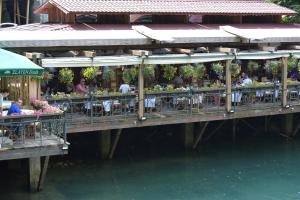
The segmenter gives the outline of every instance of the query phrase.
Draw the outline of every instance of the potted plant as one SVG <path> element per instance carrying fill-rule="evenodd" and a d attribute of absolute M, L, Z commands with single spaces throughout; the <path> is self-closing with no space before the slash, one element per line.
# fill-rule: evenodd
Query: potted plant
<path fill-rule="evenodd" d="M 115 76 L 115 71 L 111 68 L 109 68 L 103 72 L 102 79 L 106 82 L 108 82 L 112 80 Z"/>
<path fill-rule="evenodd" d="M 280 69 L 280 62 L 277 60 L 270 60 L 272 61 L 267 61 L 265 67 L 266 71 L 271 72 L 273 76 L 276 76 L 278 73 Z"/>
<path fill-rule="evenodd" d="M 297 59 L 293 58 L 294 57 L 289 57 L 287 63 L 287 67 L 288 71 L 292 72 L 291 71 L 297 66 Z"/>
<path fill-rule="evenodd" d="M 198 64 L 195 68 L 194 73 L 194 77 L 195 77 L 199 80 L 203 79 L 206 75 L 206 69 L 204 65 L 205 64 Z"/>
<path fill-rule="evenodd" d="M 234 79 L 235 78 L 240 74 L 241 70 L 241 66 L 240 65 L 235 63 L 231 63 L 229 68 L 231 73 L 231 75 Z"/>
<path fill-rule="evenodd" d="M 170 82 L 174 77 L 177 70 L 176 68 L 171 65 L 165 65 L 164 67 L 164 71 L 163 76 L 166 80 Z"/>
<path fill-rule="evenodd" d="M 150 82 L 154 79 L 155 75 L 155 73 L 153 65 L 145 65 L 143 68 L 142 72 L 144 77 L 145 82 L 145 86 L 148 86 L 148 88 L 150 84 L 151 86 Z"/>
<path fill-rule="evenodd" d="M 224 71 L 224 66 L 220 63 L 214 63 L 212 66 L 213 71 L 219 76 L 223 76 L 222 75 Z"/>
<path fill-rule="evenodd" d="M 131 81 L 135 81 L 137 77 L 138 73 L 136 67 L 131 67 L 130 69 L 130 73 Z"/>
<path fill-rule="evenodd" d="M 187 80 L 193 77 L 194 71 L 194 67 L 191 65 L 185 65 L 181 67 L 180 70 L 181 73 L 184 79 L 188 79 Z"/>
<path fill-rule="evenodd" d="M 74 74 L 72 70 L 67 68 L 64 68 L 60 70 L 59 73 L 58 77 L 60 82 L 67 84 L 67 85 L 72 84 L 74 78 Z"/>
<path fill-rule="evenodd" d="M 132 79 L 131 74 L 129 69 L 124 69 L 122 76 L 122 78 L 124 82 L 124 83 L 129 84 L 131 83 Z"/>
<path fill-rule="evenodd" d="M 83 73 L 83 76 L 86 80 L 90 82 L 94 80 L 96 80 L 94 79 L 98 76 L 97 75 L 99 69 L 95 67 L 89 67 L 84 69 L 82 75 Z"/>
<path fill-rule="evenodd" d="M 260 68 L 258 67 L 260 67 L 258 63 L 254 61 L 249 61 L 247 65 L 248 72 L 251 74 L 252 74 Z"/>

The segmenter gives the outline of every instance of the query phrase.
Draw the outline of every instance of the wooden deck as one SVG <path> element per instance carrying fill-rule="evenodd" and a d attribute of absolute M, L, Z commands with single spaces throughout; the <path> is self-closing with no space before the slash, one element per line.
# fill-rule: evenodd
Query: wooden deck
<path fill-rule="evenodd" d="M 64 143 L 63 139 L 60 138 L 54 135 L 50 135 L 48 136 L 43 136 L 42 141 L 40 138 L 32 139 L 25 139 L 23 143 L 22 141 L 15 142 L 14 141 L 12 145 L 8 144 L 9 145 L 3 145 L 0 149 L 0 160 L 20 159 L 24 158 L 39 157 L 45 156 L 60 155 L 66 154 L 68 153 L 67 149 L 68 149 L 66 145 Z"/>
<path fill-rule="evenodd" d="M 95 120 L 91 122 L 88 117 L 81 116 L 80 120 L 75 120 L 67 125 L 67 133 L 72 133 L 85 132 L 107 130 L 113 129 L 134 128 L 149 126 L 155 126 L 171 124 L 189 123 L 198 122 L 214 121 L 244 118 L 257 117 L 277 115 L 293 113 L 297 113 L 300 112 L 300 105 L 295 105 L 288 108 L 281 108 L 280 106 L 271 108 L 259 109 L 253 110 L 244 108 L 233 113 L 226 113 L 225 111 L 208 113 L 199 113 L 189 114 L 182 112 L 174 112 L 169 114 L 149 113 L 144 121 L 139 121 L 136 116 L 129 116 L 125 118 L 121 115 L 120 117 L 116 116 L 111 120 L 107 120 L 103 119 Z"/>

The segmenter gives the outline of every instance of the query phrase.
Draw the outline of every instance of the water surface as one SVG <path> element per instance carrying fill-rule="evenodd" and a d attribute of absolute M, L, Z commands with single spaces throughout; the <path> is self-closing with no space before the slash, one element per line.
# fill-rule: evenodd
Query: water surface
<path fill-rule="evenodd" d="M 195 151 L 189 152 L 173 149 L 161 149 L 154 151 L 145 151 L 139 154 L 125 153 L 111 161 L 103 162 L 96 158 L 82 159 L 75 159 L 53 162 L 48 172 L 44 191 L 36 194 L 29 194 L 24 188 L 24 183 L 18 180 L 23 174 L 12 174 L 9 179 L 1 182 L 1 199 L 20 200 L 48 200 L 52 199 L 63 200 L 70 199 L 74 200 L 89 199 L 122 200 L 151 200 L 155 199 L 172 200 L 190 199 L 213 200 L 277 200 L 300 199 L 300 139 L 288 142 L 282 138 L 266 137 L 266 138 L 254 137 L 250 139 L 243 139 L 235 144 L 228 142 L 218 142 L 207 144 Z"/>

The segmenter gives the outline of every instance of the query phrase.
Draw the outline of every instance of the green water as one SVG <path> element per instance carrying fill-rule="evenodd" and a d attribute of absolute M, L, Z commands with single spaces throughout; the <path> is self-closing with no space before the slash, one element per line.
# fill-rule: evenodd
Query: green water
<path fill-rule="evenodd" d="M 169 150 L 163 149 L 157 150 L 153 153 L 131 154 L 123 154 L 112 161 L 108 162 L 99 161 L 95 158 L 82 160 L 77 159 L 66 162 L 64 167 L 61 163 L 55 163 L 49 169 L 44 191 L 40 193 L 30 194 L 24 189 L 24 183 L 19 183 L 12 180 L 2 181 L 0 199 L 44 200 L 53 199 L 58 200 L 70 199 L 74 200 L 89 199 L 120 200 L 151 200 L 155 199 L 172 200 L 190 199 L 213 200 L 289 200 L 300 199 L 300 139 L 288 142 L 281 138 L 274 138 L 270 137 L 264 138 L 254 137 L 250 139 L 241 139 L 236 145 L 229 142 L 207 144 L 196 151 L 189 153 L 173 149 Z"/>

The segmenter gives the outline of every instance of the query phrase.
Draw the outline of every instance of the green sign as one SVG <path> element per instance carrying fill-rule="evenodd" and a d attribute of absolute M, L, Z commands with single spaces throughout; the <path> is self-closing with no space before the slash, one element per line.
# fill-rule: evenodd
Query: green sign
<path fill-rule="evenodd" d="M 41 69 L 27 69 L 29 70 L 23 69 L 17 69 L 13 70 L 0 70 L 0 76 L 8 77 L 13 76 L 11 77 L 18 76 L 41 76 L 43 74 L 43 70 Z"/>

